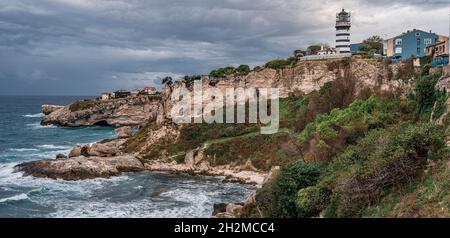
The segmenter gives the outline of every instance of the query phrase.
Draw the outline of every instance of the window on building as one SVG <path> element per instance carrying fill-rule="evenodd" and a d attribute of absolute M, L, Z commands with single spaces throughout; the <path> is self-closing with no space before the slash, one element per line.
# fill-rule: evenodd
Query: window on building
<path fill-rule="evenodd" d="M 427 38 L 425 39 L 424 40 L 424 44 L 427 46 L 432 44 L 432 39 L 431 38 Z"/>
<path fill-rule="evenodd" d="M 396 39 L 395 41 L 395 45 L 401 45 L 402 43 L 402 39 Z"/>
<path fill-rule="evenodd" d="M 402 47 L 396 47 L 395 50 L 395 54 L 402 54 Z"/>
<path fill-rule="evenodd" d="M 420 36 L 420 32 L 416 32 L 415 36 L 416 34 L 416 37 L 418 37 Z"/>

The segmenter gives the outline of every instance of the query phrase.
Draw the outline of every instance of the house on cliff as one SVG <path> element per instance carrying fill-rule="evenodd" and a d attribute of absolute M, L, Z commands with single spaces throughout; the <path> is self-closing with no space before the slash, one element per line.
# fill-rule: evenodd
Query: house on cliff
<path fill-rule="evenodd" d="M 156 93 L 157 91 L 155 87 L 145 87 L 143 91 L 142 92 L 143 94 L 152 95 Z"/>
<path fill-rule="evenodd" d="M 398 62 L 407 60 L 411 58 L 423 57 L 427 55 L 427 51 L 426 48 L 431 45 L 436 44 L 442 36 L 439 35 L 432 32 L 426 32 L 418 29 L 414 29 L 388 39 L 384 41 L 383 48 L 383 52 L 385 56 L 392 58 L 393 62 Z"/>
<path fill-rule="evenodd" d="M 432 67 L 440 67 L 449 64 L 449 37 L 443 36 L 439 36 L 438 42 L 435 43 L 426 47 L 426 55 L 432 57 Z"/>

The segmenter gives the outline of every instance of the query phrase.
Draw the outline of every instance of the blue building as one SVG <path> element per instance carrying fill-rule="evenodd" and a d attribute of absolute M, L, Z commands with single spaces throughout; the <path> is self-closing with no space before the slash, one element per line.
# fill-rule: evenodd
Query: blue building
<path fill-rule="evenodd" d="M 385 40 L 384 45 L 384 55 L 391 57 L 394 62 L 403 61 L 409 59 L 409 58 L 422 57 L 426 56 L 426 47 L 434 44 L 438 41 L 439 35 L 431 32 L 427 32 L 415 29 L 389 39 Z"/>
<path fill-rule="evenodd" d="M 362 43 L 353 43 L 355 44 L 350 44 L 350 49 L 352 54 L 356 54 L 359 50 L 360 52 L 360 49 L 362 45 Z"/>

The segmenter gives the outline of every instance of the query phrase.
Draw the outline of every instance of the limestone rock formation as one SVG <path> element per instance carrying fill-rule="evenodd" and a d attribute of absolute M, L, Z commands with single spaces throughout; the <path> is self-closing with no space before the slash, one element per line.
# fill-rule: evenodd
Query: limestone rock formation
<path fill-rule="evenodd" d="M 80 101 L 56 110 L 49 109 L 49 107 L 45 107 L 46 112 L 49 113 L 42 120 L 41 124 L 46 125 L 52 124 L 55 125 L 69 127 L 89 126 L 98 125 L 123 126 L 143 125 L 156 118 L 161 102 L 159 97 L 140 96 L 126 98 L 106 100 L 105 101 L 95 100 L 90 100 Z"/>
<path fill-rule="evenodd" d="M 47 115 L 51 114 L 51 113 L 63 108 L 65 106 L 55 105 L 51 105 L 45 104 L 41 106 L 42 109 L 42 113 L 45 115 Z"/>
<path fill-rule="evenodd" d="M 22 163 L 15 168 L 21 171 L 23 171 L 25 176 L 45 177 L 54 179 L 75 180 L 101 178 L 106 178 L 119 175 L 123 172 L 135 172 L 143 170 L 143 166 L 141 162 L 132 156 L 102 157 L 91 157 L 89 158 L 81 156 L 68 159 L 62 159 L 44 160 Z"/>
<path fill-rule="evenodd" d="M 118 139 L 123 139 L 128 138 L 132 136 L 132 128 L 129 126 L 124 126 L 126 127 L 121 127 L 115 130 L 116 134 Z"/>

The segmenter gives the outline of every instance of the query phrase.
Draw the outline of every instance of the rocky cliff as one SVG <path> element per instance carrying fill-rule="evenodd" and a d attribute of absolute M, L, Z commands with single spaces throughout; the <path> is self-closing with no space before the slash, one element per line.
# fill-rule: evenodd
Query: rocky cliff
<path fill-rule="evenodd" d="M 291 95 L 307 94 L 313 91 L 318 91 L 325 83 L 339 79 L 355 80 L 355 94 L 365 93 L 368 90 L 374 90 L 388 92 L 406 93 L 410 90 L 411 84 L 400 76 L 402 69 L 406 66 L 402 64 L 387 64 L 371 60 L 339 59 L 337 60 L 331 60 L 298 62 L 291 67 L 280 69 L 263 68 L 257 71 L 253 71 L 246 75 L 241 76 L 237 75 L 230 75 L 223 79 L 212 81 L 206 76 L 202 78 L 203 90 L 214 88 L 219 89 L 225 95 L 226 88 L 278 88 L 280 97 L 285 98 Z M 188 85 L 184 82 L 179 81 L 172 85 L 163 87 L 163 110 L 158 115 L 158 122 L 166 121 L 171 119 L 170 112 L 174 104 L 171 98 L 171 94 L 174 90 L 186 87 L 192 91 L 192 86 Z M 203 97 L 203 103 L 207 104 L 209 99 Z"/>
<path fill-rule="evenodd" d="M 55 125 L 69 127 L 89 126 L 98 125 L 123 126 L 143 125 L 150 121 L 155 119 L 157 114 L 161 107 L 161 101 L 160 97 L 152 96 L 137 96 L 122 99 L 100 100 L 86 100 L 77 102 L 73 104 L 62 107 L 58 106 L 43 106 L 43 111 L 45 115 L 40 124 L 47 125 L 51 124 Z"/>
<path fill-rule="evenodd" d="M 336 60 L 299 62 L 290 67 L 279 69 L 264 68 L 257 71 L 253 71 L 246 75 L 230 75 L 223 79 L 210 81 L 208 77 L 202 77 L 203 90 L 214 88 L 220 90 L 224 95 L 227 88 L 278 88 L 280 97 L 285 98 L 291 95 L 306 94 L 319 89 L 326 83 L 341 78 L 356 81 L 355 94 L 375 89 L 379 91 L 394 92 L 407 92 L 410 86 L 405 80 L 398 77 L 399 72 L 403 66 L 402 64 L 388 65 L 377 61 L 359 60 L 345 60 Z M 64 107 L 51 105 L 43 105 L 43 111 L 46 116 L 42 120 L 43 125 L 51 124 L 70 127 L 100 125 L 122 126 L 127 125 L 143 125 L 150 121 L 156 120 L 159 125 L 171 121 L 170 111 L 175 103 L 170 97 L 174 90 L 181 88 L 192 90 L 192 85 L 179 81 L 172 85 L 163 87 L 162 97 L 156 96 L 143 96 L 120 99 L 115 99 L 103 101 L 95 100 L 80 101 Z M 204 105 L 212 99 L 204 98 Z"/>

